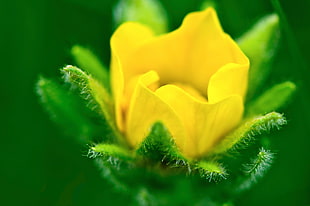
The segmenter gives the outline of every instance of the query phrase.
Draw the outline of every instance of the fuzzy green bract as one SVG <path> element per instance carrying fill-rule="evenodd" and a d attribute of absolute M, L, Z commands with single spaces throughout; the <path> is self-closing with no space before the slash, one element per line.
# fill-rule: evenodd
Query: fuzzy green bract
<path fill-rule="evenodd" d="M 169 161 L 167 162 L 175 161 L 176 165 L 185 163 L 185 159 L 179 151 L 173 139 L 166 128 L 165 129 L 164 125 L 158 122 L 159 123 L 156 123 L 152 126 L 150 134 L 144 140 L 136 151 L 137 155 L 143 156 L 156 161 Z"/>
<path fill-rule="evenodd" d="M 213 153 L 222 153 L 234 151 L 238 151 L 238 149 L 247 147 L 248 145 L 252 143 L 255 138 L 256 137 L 269 132 L 274 129 L 279 129 L 287 123 L 285 118 L 280 114 L 275 112 L 271 112 L 263 116 L 257 116 L 245 121 L 236 129 L 232 133 L 225 137 L 223 141 L 222 140 L 214 150 Z"/>
<path fill-rule="evenodd" d="M 76 140 L 83 143 L 87 143 L 93 139 L 98 135 L 104 132 L 104 128 L 100 127 L 94 122 L 92 117 L 88 114 L 90 113 L 85 106 L 79 97 L 70 92 L 69 93 L 67 88 L 55 81 L 40 76 L 37 86 L 37 93 L 39 94 L 41 102 L 44 106 L 50 115 L 52 119 L 59 125 L 68 133 L 74 136 Z"/>

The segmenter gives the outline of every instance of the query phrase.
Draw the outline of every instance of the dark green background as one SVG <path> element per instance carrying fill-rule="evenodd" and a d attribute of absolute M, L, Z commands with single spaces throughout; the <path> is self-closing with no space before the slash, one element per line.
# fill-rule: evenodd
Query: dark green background
<path fill-rule="evenodd" d="M 1 144 L 0 205 L 106 205 L 119 204 L 123 201 L 122 197 L 110 190 L 110 186 L 101 178 L 92 161 L 83 156 L 88 148 L 79 145 L 50 121 L 48 116 L 38 102 L 38 98 L 35 93 L 35 84 L 39 74 L 54 78 L 59 78 L 59 68 L 65 65 L 73 63 L 69 54 L 70 47 L 77 43 L 92 48 L 108 65 L 109 59 L 109 41 L 112 31 L 112 7 L 116 1 L 108 0 L 60 0 L 16 1 L 12 0 L 0 2 L 1 48 Z M 284 111 L 290 123 L 283 130 L 271 136 L 273 140 L 273 147 L 277 154 L 277 158 L 273 167 L 263 180 L 250 191 L 241 196 L 236 205 L 310 205 L 310 176 L 309 146 L 310 146 L 309 124 L 310 108 L 309 83 L 310 71 L 308 67 L 310 54 L 308 50 L 310 46 L 309 39 L 310 2 L 306 0 L 301 1 L 281 1 L 282 5 L 293 36 L 283 33 L 280 47 L 269 82 L 271 84 L 286 80 L 294 80 L 298 85 L 298 92 L 287 109 Z M 219 0 L 219 15 L 225 30 L 234 37 L 238 37 L 258 19 L 274 10 L 270 1 L 256 0 L 249 1 L 245 0 L 234 1 L 230 0 Z M 171 28 L 176 28 L 186 13 L 197 9 L 201 1 L 197 0 L 161 0 L 168 11 L 171 23 Z"/>

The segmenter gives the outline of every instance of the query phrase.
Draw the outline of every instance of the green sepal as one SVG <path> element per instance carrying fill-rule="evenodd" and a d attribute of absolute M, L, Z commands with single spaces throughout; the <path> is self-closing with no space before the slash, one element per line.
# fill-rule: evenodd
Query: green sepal
<path fill-rule="evenodd" d="M 118 162 L 119 161 L 125 161 L 123 162 L 133 161 L 135 158 L 133 154 L 130 151 L 123 147 L 113 144 L 98 144 L 92 147 L 91 147 L 89 152 L 88 157 L 93 158 L 95 158 L 99 156 L 102 157 L 107 160 L 110 161 L 111 164 L 114 164 Z"/>
<path fill-rule="evenodd" d="M 250 163 L 244 164 L 244 171 L 247 176 L 250 176 L 251 180 L 256 182 L 257 180 L 263 176 L 270 167 L 272 163 L 274 158 L 274 154 L 270 151 L 263 148 L 261 148 L 255 158 L 252 159 Z"/>
<path fill-rule="evenodd" d="M 63 86 L 52 80 L 40 77 L 37 83 L 37 92 L 43 105 L 47 110 L 52 118 L 56 123 L 60 125 L 71 134 L 79 138 L 77 139 L 84 143 L 90 140 L 90 137 L 94 136 L 97 130 L 93 125 L 90 119 L 86 115 L 85 105 L 81 104 L 80 99 L 73 94 L 67 91 Z"/>
<path fill-rule="evenodd" d="M 254 158 L 252 158 L 250 162 L 243 165 L 244 178 L 239 179 L 236 189 L 237 192 L 241 192 L 247 189 L 248 189 L 254 184 L 261 178 L 263 177 L 270 168 L 273 162 L 274 158 L 274 154 L 270 151 L 263 148 L 260 148 L 259 152 L 257 154 Z"/>
<path fill-rule="evenodd" d="M 249 100 L 253 97 L 259 88 L 263 85 L 265 80 L 270 72 L 272 60 L 277 50 L 280 37 L 279 22 L 279 17 L 275 14 L 271 14 L 266 16 L 261 19 L 247 32 L 241 37 L 237 40 L 238 43 L 243 52 L 247 55 L 250 60 L 249 81 L 249 85 L 247 97 Z"/>
<path fill-rule="evenodd" d="M 287 123 L 285 117 L 281 114 L 274 112 L 272 112 L 262 116 L 255 117 L 245 121 L 236 129 L 230 134 L 223 139 L 215 148 L 210 154 L 218 154 L 226 152 L 234 152 L 240 149 L 245 148 L 249 146 L 249 144 L 253 143 L 253 139 L 257 136 L 262 134 L 267 133 L 274 129 L 279 129 Z"/>
<path fill-rule="evenodd" d="M 92 77 L 102 83 L 105 89 L 109 92 L 110 92 L 110 82 L 108 69 L 104 66 L 95 54 L 90 50 L 81 46 L 77 45 L 74 45 L 71 50 L 71 54 L 73 57 L 77 65 L 85 71 L 92 75 Z"/>
<path fill-rule="evenodd" d="M 136 154 L 141 156 L 152 160 L 157 161 L 168 162 L 166 163 L 172 166 L 183 166 L 188 165 L 187 161 L 181 154 L 169 132 L 162 123 L 158 122 L 154 124 L 153 125 L 149 134 L 139 146 L 137 150 L 136 149 Z"/>
<path fill-rule="evenodd" d="M 113 108 L 112 99 L 110 95 L 104 87 L 100 83 L 85 72 L 78 68 L 70 65 L 69 65 L 60 70 L 63 74 L 63 78 L 66 83 L 70 83 L 73 87 L 78 89 L 83 99 L 87 100 L 87 106 L 91 109 L 99 113 L 109 122 L 114 122 L 113 117 Z"/>
<path fill-rule="evenodd" d="M 115 27 L 116 27 L 123 23 L 127 21 L 135 21 L 144 24 L 148 26 L 157 34 L 162 34 L 168 32 L 168 20 L 167 15 L 165 10 L 161 4 L 159 0 L 120 0 L 113 11 Z"/>
<path fill-rule="evenodd" d="M 249 117 L 274 111 L 279 109 L 286 105 L 286 104 L 290 99 L 296 90 L 296 85 L 292 82 L 288 81 L 276 85 L 269 89 L 256 99 L 254 101 L 250 102 L 248 106 L 245 108 L 247 108 L 246 112 L 246 116 Z"/>
<path fill-rule="evenodd" d="M 70 84 L 74 88 L 78 89 L 87 106 L 91 109 L 95 111 L 101 116 L 103 121 L 101 126 L 104 127 L 107 132 L 114 136 L 113 137 L 108 139 L 113 139 L 117 141 L 124 146 L 127 146 L 123 138 L 116 127 L 114 116 L 114 110 L 113 101 L 111 96 L 103 86 L 97 80 L 93 78 L 85 72 L 78 68 L 70 65 L 69 65 L 64 68 L 60 71 L 63 73 L 63 77 L 64 81 Z"/>
<path fill-rule="evenodd" d="M 216 182 L 226 178 L 228 174 L 227 173 L 225 169 L 222 165 L 215 161 L 209 161 L 201 160 L 203 161 L 199 161 L 195 166 L 195 169 L 199 171 L 199 173 L 202 178 L 206 178 L 209 182 L 213 181 Z"/>

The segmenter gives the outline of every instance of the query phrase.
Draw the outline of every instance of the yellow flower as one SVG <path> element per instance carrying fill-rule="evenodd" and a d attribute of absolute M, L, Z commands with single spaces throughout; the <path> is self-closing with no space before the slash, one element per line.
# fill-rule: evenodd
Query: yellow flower
<path fill-rule="evenodd" d="M 186 16 L 180 28 L 170 33 L 158 36 L 154 35 L 151 29 L 138 23 L 130 22 L 124 23 L 116 30 L 111 39 L 111 48 L 112 52 L 111 69 L 112 92 L 114 97 L 117 126 L 124 134 L 132 147 L 138 146 L 148 134 L 152 125 L 156 122 L 162 122 L 170 132 L 181 152 L 188 158 L 195 158 L 200 157 L 207 153 L 231 130 L 236 127 L 242 118 L 244 107 L 243 102 L 247 87 L 249 61 L 230 36 L 224 33 L 214 10 L 210 8 L 204 11 L 191 13 Z"/>

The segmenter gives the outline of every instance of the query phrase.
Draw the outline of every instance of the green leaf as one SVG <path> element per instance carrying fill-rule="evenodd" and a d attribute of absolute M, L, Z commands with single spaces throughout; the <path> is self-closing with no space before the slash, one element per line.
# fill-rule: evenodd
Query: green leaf
<path fill-rule="evenodd" d="M 280 37 L 279 22 L 279 18 L 276 14 L 272 14 L 264 17 L 247 32 L 241 37 L 237 41 L 240 47 L 248 57 L 251 63 L 249 73 L 249 78 L 248 99 L 252 98 L 260 87 L 264 84 L 265 80 L 269 74 L 273 57 L 274 57 L 277 50 Z"/>
<path fill-rule="evenodd" d="M 271 112 L 263 116 L 254 117 L 249 120 L 247 120 L 240 126 L 230 134 L 223 139 L 215 148 L 210 154 L 218 154 L 226 152 L 233 152 L 246 147 L 252 142 L 255 137 L 262 134 L 267 133 L 274 129 L 279 129 L 287 123 L 283 115 L 275 112 Z"/>
<path fill-rule="evenodd" d="M 184 166 L 188 164 L 186 160 L 179 151 L 174 141 L 169 132 L 164 126 L 162 123 L 158 122 L 152 126 L 151 131 L 149 134 L 142 143 L 141 143 L 136 151 L 137 154 L 143 157 L 145 157 L 151 159 L 155 161 L 160 161 L 167 162 L 167 164 L 172 164 L 172 166 Z"/>
<path fill-rule="evenodd" d="M 93 52 L 88 49 L 78 45 L 74 45 L 71 50 L 71 54 L 74 58 L 74 59 L 78 66 L 92 75 L 92 77 L 102 83 L 106 91 L 110 92 L 110 87 L 109 74 L 108 70 L 101 62 L 96 56 Z"/>
<path fill-rule="evenodd" d="M 251 162 L 243 165 L 245 176 L 245 178 L 241 179 L 237 187 L 237 191 L 239 192 L 248 189 L 254 184 L 261 178 L 265 175 L 265 174 L 270 168 L 273 162 L 274 156 L 274 154 L 270 151 L 263 148 L 261 148 L 255 158 L 252 159 Z"/>
<path fill-rule="evenodd" d="M 54 121 L 61 126 L 70 133 L 77 137 L 81 141 L 85 143 L 90 140 L 89 138 L 95 134 L 96 130 L 92 125 L 90 120 L 85 114 L 85 106 L 80 103 L 80 99 L 69 92 L 64 88 L 56 82 L 45 78 L 40 76 L 37 86 L 37 92 L 43 105 L 47 110 Z"/>
<path fill-rule="evenodd" d="M 228 175 L 224 167 L 218 163 L 214 161 L 201 161 L 196 164 L 196 168 L 199 172 L 201 177 L 202 177 L 206 178 L 209 182 L 214 181 L 216 182 L 223 179 L 226 179 L 227 174 Z"/>
<path fill-rule="evenodd" d="M 268 90 L 255 100 L 250 103 L 247 107 L 246 116 L 248 117 L 266 113 L 269 112 L 274 111 L 282 107 L 289 101 L 296 89 L 296 85 L 293 83 L 288 81 L 280 84 L 278 84 L 274 86 L 270 89 Z"/>
<path fill-rule="evenodd" d="M 156 34 L 160 34 L 168 32 L 168 23 L 166 11 L 158 0 L 120 0 L 116 6 L 113 13 L 114 17 L 115 27 L 116 27 L 123 23 L 127 21 L 135 21 L 146 25 L 150 27 Z"/>

